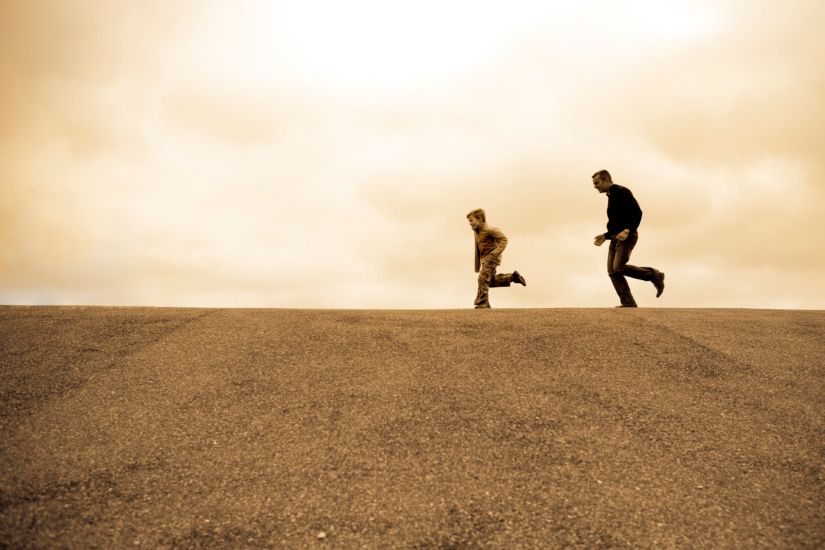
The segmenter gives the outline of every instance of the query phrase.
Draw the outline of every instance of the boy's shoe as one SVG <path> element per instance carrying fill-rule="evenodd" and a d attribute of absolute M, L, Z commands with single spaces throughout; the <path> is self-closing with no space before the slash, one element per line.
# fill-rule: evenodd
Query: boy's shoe
<path fill-rule="evenodd" d="M 512 274 L 513 283 L 514 282 L 518 283 L 524 286 L 526 286 L 526 281 L 524 277 L 517 271 L 514 271 Z"/>
<path fill-rule="evenodd" d="M 656 295 L 657 299 L 663 293 L 665 285 L 664 280 L 666 275 L 662 272 L 658 272 L 656 278 L 652 281 L 657 291 Z"/>
<path fill-rule="evenodd" d="M 489 309 L 492 307 L 488 304 L 482 304 L 481 305 L 477 305 L 476 304 L 475 309 Z"/>
<path fill-rule="evenodd" d="M 632 305 L 627 305 L 621 304 L 623 305 L 613 306 L 616 308 L 637 308 L 638 306 L 634 304 Z"/>

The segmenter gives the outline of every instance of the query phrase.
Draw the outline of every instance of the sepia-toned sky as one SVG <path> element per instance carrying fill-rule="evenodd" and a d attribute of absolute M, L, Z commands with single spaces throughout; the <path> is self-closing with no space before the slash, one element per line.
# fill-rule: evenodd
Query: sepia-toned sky
<path fill-rule="evenodd" d="M 593 236 L 604 231 L 606 198 L 593 189 L 590 174 L 605 167 L 638 198 L 645 215 L 631 263 L 657 267 L 667 273 L 667 290 L 657 301 L 651 284 L 630 280 L 640 306 L 687 307 L 825 308 L 825 247 L 822 236 L 825 211 L 825 4 L 817 0 L 651 0 L 560 2 L 317 0 L 213 2 L 198 1 L 8 0 L 0 3 L 0 303 L 244 307 L 415 308 L 471 308 L 475 292 L 473 237 L 464 215 L 477 206 L 510 238 L 501 269 L 525 274 L 529 286 L 491 290 L 492 307 L 610 307 L 618 302 L 605 270 L 607 247 L 593 247 Z"/>

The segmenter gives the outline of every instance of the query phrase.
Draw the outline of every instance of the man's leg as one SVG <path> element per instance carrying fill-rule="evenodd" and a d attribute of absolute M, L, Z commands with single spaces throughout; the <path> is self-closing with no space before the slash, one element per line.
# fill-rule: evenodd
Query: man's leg
<path fill-rule="evenodd" d="M 625 245 L 625 251 L 622 255 L 623 265 L 614 265 L 614 270 L 622 272 L 624 276 L 640 280 L 648 281 L 653 283 L 657 290 L 657 297 L 660 295 L 664 287 L 664 274 L 656 269 L 651 267 L 640 267 L 628 264 L 630 254 L 638 240 L 638 232 L 633 232 L 628 237 L 624 243 L 618 243 Z"/>
<path fill-rule="evenodd" d="M 614 239 L 610 241 L 608 255 L 608 273 L 615 290 L 620 299 L 621 305 L 627 307 L 636 307 L 636 303 L 628 284 L 623 274 L 622 270 L 628 259 L 634 245 L 636 241 L 631 241 L 629 246 L 625 246 L 629 240 L 622 243 Z"/>
<path fill-rule="evenodd" d="M 489 307 L 489 290 L 490 286 L 496 286 L 496 273 L 495 275 L 496 265 L 492 263 L 482 263 L 482 265 L 478 275 L 478 292 L 474 303 L 476 308 L 484 308 Z"/>

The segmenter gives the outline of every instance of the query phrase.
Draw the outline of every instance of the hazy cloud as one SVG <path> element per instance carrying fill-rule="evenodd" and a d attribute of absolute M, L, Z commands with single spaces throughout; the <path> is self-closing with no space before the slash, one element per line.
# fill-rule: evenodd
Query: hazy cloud
<path fill-rule="evenodd" d="M 819 277 L 825 258 L 815 225 L 825 207 L 825 187 L 821 186 L 825 74 L 820 66 L 825 44 L 817 28 L 825 10 L 817 1 L 765 2 L 586 2 L 567 7 L 545 2 L 443 8 L 425 2 L 402 13 L 362 0 L 352 10 L 337 11 L 332 27 L 319 20 L 317 6 L 298 2 L 246 2 L 241 5 L 151 2 L 127 6 L 109 2 L 3 2 L 0 14 L 0 302 L 323 307 L 467 307 L 475 294 L 471 234 L 464 215 L 478 206 L 511 238 L 502 269 L 523 271 L 530 286 L 493 294 L 494 306 L 608 306 L 616 300 L 604 271 L 606 250 L 590 243 L 605 225 L 605 198 L 592 189 L 590 173 L 605 167 L 632 190 L 646 212 L 634 261 L 669 272 L 666 297 L 656 301 L 650 288 L 638 287 L 640 305 L 825 308 L 825 291 Z"/>

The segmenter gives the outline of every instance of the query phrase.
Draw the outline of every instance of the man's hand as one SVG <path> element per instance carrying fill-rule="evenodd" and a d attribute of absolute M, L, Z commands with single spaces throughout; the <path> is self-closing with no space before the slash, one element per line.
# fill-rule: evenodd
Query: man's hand
<path fill-rule="evenodd" d="M 624 242 L 627 238 L 629 235 L 629 229 L 624 230 L 618 234 L 617 234 L 615 238 L 620 242 Z"/>
<path fill-rule="evenodd" d="M 594 245 L 597 246 L 601 246 L 605 241 L 606 240 L 604 234 L 598 234 L 594 239 Z"/>

